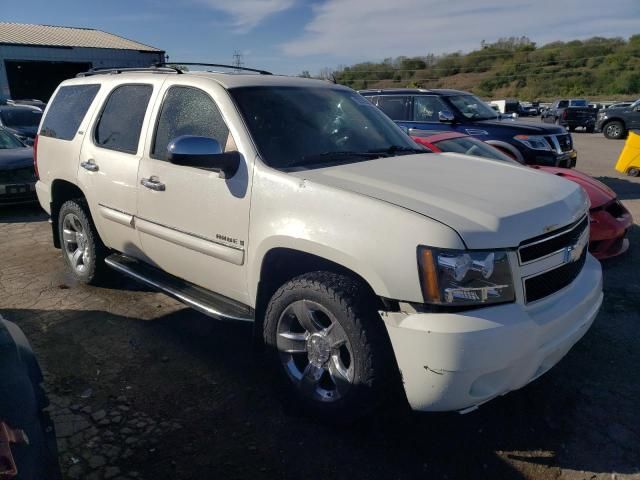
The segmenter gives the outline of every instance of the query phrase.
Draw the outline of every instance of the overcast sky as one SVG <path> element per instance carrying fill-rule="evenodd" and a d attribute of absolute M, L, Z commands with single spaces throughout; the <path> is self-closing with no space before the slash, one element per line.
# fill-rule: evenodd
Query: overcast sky
<path fill-rule="evenodd" d="M 318 72 L 320 68 L 403 55 L 409 56 L 458 51 L 468 51 L 479 47 L 481 40 L 492 42 L 501 37 L 526 35 L 539 44 L 560 40 L 582 39 L 594 36 L 628 36 L 640 32 L 640 0 L 113 0 L 97 2 L 82 0 L 3 0 L 0 21 L 10 21 L 84 27 L 101 29 L 167 50 L 171 60 L 230 63 L 234 50 L 243 52 L 246 65 L 268 69 L 281 73 Z"/>

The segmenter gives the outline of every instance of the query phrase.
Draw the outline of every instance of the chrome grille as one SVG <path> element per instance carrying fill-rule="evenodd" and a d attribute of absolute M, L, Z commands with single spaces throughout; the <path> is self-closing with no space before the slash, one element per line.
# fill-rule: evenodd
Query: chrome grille
<path fill-rule="evenodd" d="M 553 150 L 559 153 L 567 152 L 572 150 L 573 148 L 572 138 L 571 138 L 570 134 L 560 134 L 556 135 L 551 135 L 544 137 Z"/>
<path fill-rule="evenodd" d="M 572 225 L 532 238 L 521 243 L 518 249 L 518 254 L 521 265 L 535 261 L 563 250 L 574 245 L 589 226 L 588 216 L 585 216 Z"/>
<path fill-rule="evenodd" d="M 536 276 L 526 279 L 524 283 L 525 287 L 525 300 L 527 303 L 542 299 L 558 291 L 572 283 L 579 275 L 586 261 L 587 250 L 586 247 L 578 260 L 564 265 Z"/>

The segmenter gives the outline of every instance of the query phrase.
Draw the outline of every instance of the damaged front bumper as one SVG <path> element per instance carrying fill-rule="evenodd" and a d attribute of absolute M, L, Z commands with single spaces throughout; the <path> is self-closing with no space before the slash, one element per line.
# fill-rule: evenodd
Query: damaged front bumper
<path fill-rule="evenodd" d="M 514 303 L 455 313 L 426 313 L 380 312 L 387 328 L 402 376 L 407 399 L 414 410 L 425 411 L 462 411 L 471 409 L 491 399 L 522 387 L 546 372 L 559 361 L 586 332 L 596 317 L 603 299 L 601 269 L 598 261 L 588 255 L 585 267 L 573 283 L 560 291 L 544 299 L 528 305 Z"/>

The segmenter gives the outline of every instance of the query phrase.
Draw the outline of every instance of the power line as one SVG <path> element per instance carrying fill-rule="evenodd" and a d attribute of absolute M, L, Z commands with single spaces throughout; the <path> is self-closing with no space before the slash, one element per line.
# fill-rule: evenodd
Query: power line
<path fill-rule="evenodd" d="M 232 65 L 238 70 L 244 66 L 243 55 L 242 53 L 237 50 L 235 50 L 233 54 L 233 60 Z"/>

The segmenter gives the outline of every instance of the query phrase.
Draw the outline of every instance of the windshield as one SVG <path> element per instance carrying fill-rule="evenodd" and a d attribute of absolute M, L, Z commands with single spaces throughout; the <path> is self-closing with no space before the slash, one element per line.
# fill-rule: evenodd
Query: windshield
<path fill-rule="evenodd" d="M 41 111 L 34 110 L 27 108 L 17 108 L 0 111 L 0 117 L 4 125 L 8 127 L 38 127 L 42 115 Z"/>
<path fill-rule="evenodd" d="M 495 111 L 486 103 L 473 95 L 457 95 L 447 97 L 448 99 L 459 111 L 463 115 L 467 118 L 477 120 L 485 120 L 498 118 Z"/>
<path fill-rule="evenodd" d="M 424 153 L 425 149 L 417 145 L 381 111 L 360 95 L 350 90 L 339 88 L 315 87 L 243 87 L 230 90 L 246 122 L 263 160 L 271 167 L 279 169 L 299 169 L 323 167 L 342 162 L 362 161 L 379 157 L 419 152 Z"/>
<path fill-rule="evenodd" d="M 435 145 L 444 152 L 451 152 L 475 156 L 517 164 L 519 163 L 499 151 L 490 145 L 475 138 L 471 137 L 460 137 L 458 138 L 448 139 L 436 142 Z"/>
<path fill-rule="evenodd" d="M 24 145 L 15 137 L 11 134 L 7 132 L 0 129 L 0 150 L 7 149 L 24 148 Z"/>

